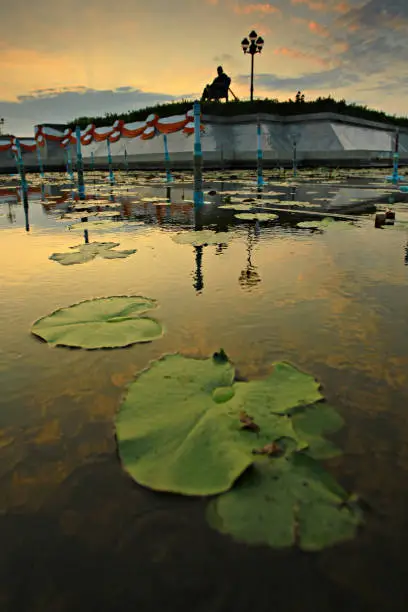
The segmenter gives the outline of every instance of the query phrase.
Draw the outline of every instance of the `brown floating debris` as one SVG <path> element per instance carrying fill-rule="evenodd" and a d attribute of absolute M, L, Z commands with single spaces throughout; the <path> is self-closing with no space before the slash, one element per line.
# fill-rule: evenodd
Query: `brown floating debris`
<path fill-rule="evenodd" d="M 258 425 L 254 422 L 253 417 L 249 416 L 246 412 L 242 411 L 241 411 L 239 415 L 239 417 L 241 424 L 241 428 L 244 429 L 251 430 L 257 432 L 259 432 L 260 429 Z"/>
<path fill-rule="evenodd" d="M 282 449 L 274 442 L 267 444 L 262 448 L 260 449 L 255 449 L 251 452 L 254 454 L 273 456 L 275 456 L 281 453 Z"/>

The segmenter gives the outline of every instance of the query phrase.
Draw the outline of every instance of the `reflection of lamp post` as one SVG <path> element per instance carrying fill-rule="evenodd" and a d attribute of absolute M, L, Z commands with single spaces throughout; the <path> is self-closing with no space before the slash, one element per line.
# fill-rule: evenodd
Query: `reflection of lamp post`
<path fill-rule="evenodd" d="M 22 191 L 23 203 L 25 219 L 25 228 L 28 233 L 30 231 L 29 216 L 29 210 L 28 193 L 26 189 L 23 189 Z"/>
<path fill-rule="evenodd" d="M 251 54 L 251 78 L 250 93 L 250 97 L 251 103 L 253 100 L 253 89 L 254 66 L 254 55 L 257 53 L 261 53 L 264 43 L 263 37 L 258 37 L 256 32 L 253 29 L 249 35 L 249 40 L 245 38 L 241 41 L 241 45 L 244 52 L 244 54 L 249 53 Z"/>
<path fill-rule="evenodd" d="M 7 216 L 9 220 L 10 223 L 14 223 L 16 220 L 16 216 L 12 208 L 12 204 L 10 202 L 8 205 L 8 212 Z"/>
<path fill-rule="evenodd" d="M 238 281 L 242 288 L 246 289 L 250 289 L 262 281 L 255 267 L 252 263 L 252 251 L 254 244 L 254 237 L 256 240 L 259 236 L 259 222 L 256 222 L 254 229 L 254 236 L 252 236 L 252 226 L 249 226 L 248 231 L 247 253 L 248 255 L 247 260 L 247 264 L 245 269 L 241 271 Z"/>
<path fill-rule="evenodd" d="M 203 248 L 205 248 L 202 245 L 198 246 L 194 246 L 196 267 L 194 277 L 194 281 L 193 286 L 196 291 L 199 292 L 204 288 L 203 276 L 202 271 L 202 266 Z"/>

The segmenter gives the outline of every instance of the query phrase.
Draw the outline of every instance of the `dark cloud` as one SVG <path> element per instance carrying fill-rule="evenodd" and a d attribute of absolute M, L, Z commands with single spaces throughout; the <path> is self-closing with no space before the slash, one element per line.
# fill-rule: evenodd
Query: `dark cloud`
<path fill-rule="evenodd" d="M 354 8 L 337 18 L 336 25 L 342 33 L 350 48 L 342 56 L 343 65 L 348 65 L 361 74 L 368 76 L 382 73 L 393 74 L 395 84 L 399 77 L 398 71 L 405 68 L 408 58 L 408 48 L 406 44 L 406 39 L 408 32 L 408 0 L 370 0 L 358 8 Z"/>
<path fill-rule="evenodd" d="M 235 63 L 236 59 L 236 58 L 229 54 L 225 53 L 223 54 L 218 55 L 214 57 L 213 57 L 212 61 L 216 63 L 220 63 L 224 62 L 225 63 L 230 62 Z"/>
<path fill-rule="evenodd" d="M 402 28 L 408 28 L 408 4 L 407 0 L 370 0 L 358 8 L 354 8 L 338 18 L 338 22 L 348 26 L 352 25 L 364 29 L 368 28 L 383 29 L 388 27 L 394 30 L 399 23 Z"/>
<path fill-rule="evenodd" d="M 0 116 L 5 118 L 6 122 L 4 130 L 22 136 L 32 136 L 35 124 L 46 123 L 64 123 L 80 116 L 103 116 L 107 113 L 122 112 L 138 109 L 157 104 L 179 100 L 184 98 L 191 99 L 196 94 L 188 93 L 178 96 L 165 93 L 146 92 L 126 86 L 120 87 L 115 90 L 95 90 L 78 86 L 75 90 L 63 91 L 68 88 L 37 90 L 33 91 L 26 95 L 20 95 L 17 102 L 0 101 Z"/>
<path fill-rule="evenodd" d="M 129 86 L 125 86 L 123 87 L 117 87 L 115 90 L 115 92 L 126 92 L 135 91 L 135 89 L 133 87 Z"/>
<path fill-rule="evenodd" d="M 269 91 L 278 90 L 289 90 L 296 89 L 309 90 L 327 88 L 334 88 L 338 89 L 344 87 L 357 84 L 361 81 L 361 77 L 357 74 L 343 72 L 341 68 L 336 68 L 324 71 L 317 73 L 308 73 L 294 77 L 280 77 L 272 73 L 266 74 L 257 74 L 254 78 L 256 88 Z M 241 84 L 249 84 L 249 75 L 239 75 L 234 79 Z"/>

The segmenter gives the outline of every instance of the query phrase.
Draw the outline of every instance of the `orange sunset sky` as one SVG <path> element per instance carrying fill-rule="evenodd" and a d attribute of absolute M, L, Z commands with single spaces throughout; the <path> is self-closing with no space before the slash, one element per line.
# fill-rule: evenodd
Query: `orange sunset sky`
<path fill-rule="evenodd" d="M 214 78 L 217 65 L 221 64 L 232 79 L 231 88 L 241 100 L 249 97 L 250 57 L 243 54 L 240 43 L 253 27 L 265 40 L 264 51 L 255 57 L 255 97 L 289 99 L 300 88 L 308 99 L 327 94 L 400 115 L 407 115 L 408 71 L 408 0 L 277 0 L 272 3 L 251 3 L 235 0 L 123 0 L 119 3 L 108 0 L 71 0 L 67 2 L 40 0 L 34 2 L 1 0 L 2 28 L 0 43 L 0 116 L 6 119 L 3 132 L 32 137 L 35 123 L 61 123 L 79 116 L 103 115 L 107 112 L 120 112 L 178 99 L 199 97 L 205 84 Z"/>

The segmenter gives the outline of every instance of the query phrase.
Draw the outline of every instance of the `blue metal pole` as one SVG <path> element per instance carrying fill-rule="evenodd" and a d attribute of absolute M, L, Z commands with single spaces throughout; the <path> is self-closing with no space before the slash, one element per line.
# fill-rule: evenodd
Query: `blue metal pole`
<path fill-rule="evenodd" d="M 81 135 L 80 126 L 76 125 L 76 145 L 77 167 L 78 189 L 79 200 L 85 200 L 85 193 L 84 174 L 82 153 L 81 146 L 81 139 L 80 141 Z"/>
<path fill-rule="evenodd" d="M 74 179 L 73 168 L 72 159 L 71 146 L 72 145 L 68 144 L 65 149 L 66 153 L 67 161 L 66 159 L 67 172 L 70 177 L 72 183 L 74 183 Z"/>
<path fill-rule="evenodd" d="M 404 177 L 400 175 L 398 171 L 399 159 L 399 129 L 397 128 L 395 136 L 395 142 L 393 158 L 393 171 L 392 175 L 387 176 L 386 179 L 388 181 L 392 181 L 393 184 L 397 184 L 400 179 L 401 181 Z"/>
<path fill-rule="evenodd" d="M 128 172 L 129 167 L 128 166 L 128 158 L 127 153 L 126 146 L 124 146 L 124 164 L 126 172 Z"/>
<path fill-rule="evenodd" d="M 395 185 L 398 181 L 399 177 L 398 173 L 399 151 L 399 131 L 397 128 L 396 132 L 395 141 L 394 161 L 393 166 L 393 170 L 392 181 Z"/>
<path fill-rule="evenodd" d="M 92 172 L 94 169 L 94 152 L 91 152 L 91 168 L 90 168 Z"/>
<path fill-rule="evenodd" d="M 40 175 L 43 179 L 44 177 L 44 171 L 40 147 L 37 142 L 36 145 L 37 157 L 40 171 Z"/>
<path fill-rule="evenodd" d="M 261 130 L 261 126 L 259 116 L 257 118 L 257 187 L 261 189 L 264 183 L 262 172 L 263 153 L 262 151 Z"/>
<path fill-rule="evenodd" d="M 106 140 L 107 144 L 108 163 L 109 165 L 109 178 L 111 185 L 115 185 L 115 180 L 112 168 L 112 159 L 110 143 L 109 138 Z"/>
<path fill-rule="evenodd" d="M 194 103 L 194 150 L 193 164 L 194 170 L 194 194 L 193 198 L 195 206 L 202 206 L 204 199 L 203 200 L 202 170 L 202 160 L 201 137 L 200 126 L 201 128 L 201 118 L 200 103 L 196 100 Z"/>
<path fill-rule="evenodd" d="M 17 167 L 20 175 L 21 183 L 21 187 L 23 191 L 27 191 L 28 187 L 26 179 L 25 171 L 22 156 L 20 142 L 18 138 L 15 139 L 15 144 L 17 151 L 16 157 Z"/>
<path fill-rule="evenodd" d="M 170 160 L 168 148 L 167 134 L 163 134 L 164 152 L 165 163 L 166 175 L 166 179 L 168 183 L 173 181 L 173 178 L 171 174 L 170 167 Z"/>

